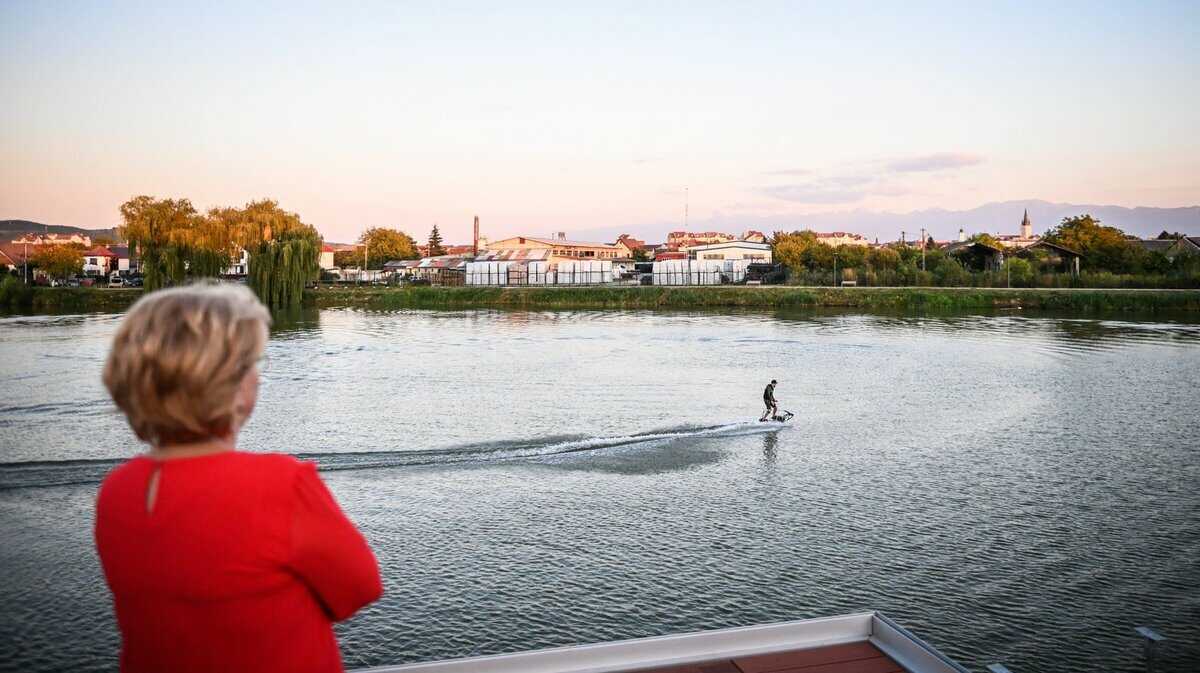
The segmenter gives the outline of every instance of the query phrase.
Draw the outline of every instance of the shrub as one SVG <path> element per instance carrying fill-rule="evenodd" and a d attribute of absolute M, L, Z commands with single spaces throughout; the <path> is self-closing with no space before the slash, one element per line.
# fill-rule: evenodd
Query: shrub
<path fill-rule="evenodd" d="M 1032 281 L 1034 273 L 1032 264 L 1028 261 L 1024 259 L 1010 257 L 1006 262 L 1008 279 L 1013 287 L 1028 287 Z"/>
<path fill-rule="evenodd" d="M 11 275 L 6 275 L 0 283 L 0 307 L 15 309 L 29 307 L 32 303 L 32 289 L 21 280 Z"/>

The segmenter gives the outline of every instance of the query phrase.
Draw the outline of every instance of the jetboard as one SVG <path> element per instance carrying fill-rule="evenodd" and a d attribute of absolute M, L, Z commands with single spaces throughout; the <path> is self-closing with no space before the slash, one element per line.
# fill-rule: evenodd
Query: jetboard
<path fill-rule="evenodd" d="M 795 416 L 792 412 L 785 410 L 780 413 L 768 419 L 760 419 L 760 422 L 774 422 L 785 423 L 791 420 Z"/>

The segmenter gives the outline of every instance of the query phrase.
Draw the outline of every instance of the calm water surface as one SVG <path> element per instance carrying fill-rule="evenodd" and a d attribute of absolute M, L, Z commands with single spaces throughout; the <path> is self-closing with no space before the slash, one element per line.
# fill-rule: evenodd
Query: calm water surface
<path fill-rule="evenodd" d="M 248 449 L 293 452 L 318 461 L 331 488 L 373 545 L 384 569 L 386 596 L 338 629 L 348 667 L 361 667 L 881 609 L 969 668 L 1001 660 L 1015 671 L 1141 670 L 1133 627 L 1147 623 L 1166 633 L 1167 670 L 1192 670 L 1200 655 L 1200 324 L 1177 320 L 1131 321 L 1032 316 L 888 316 L 824 313 L 742 314 L 426 312 L 321 311 L 281 317 L 273 334 L 259 408 L 241 442 Z M 93 500 L 99 478 L 140 448 L 99 384 L 99 370 L 119 315 L 0 318 L 0 665 L 9 671 L 115 670 L 119 641 L 91 539 Z M 786 428 L 756 424 L 763 385 L 778 378 L 778 397 L 798 418 Z"/>

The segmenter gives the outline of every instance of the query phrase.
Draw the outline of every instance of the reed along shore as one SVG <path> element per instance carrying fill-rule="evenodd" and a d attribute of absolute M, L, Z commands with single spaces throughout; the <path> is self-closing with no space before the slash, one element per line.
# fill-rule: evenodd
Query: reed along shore
<path fill-rule="evenodd" d="M 1079 312 L 1162 311 L 1200 311 L 1200 290 L 1064 289 L 933 288 L 834 288 L 779 286 L 653 287 L 323 287 L 304 291 L 304 305 L 320 308 L 353 307 L 369 309 L 415 308 L 436 309 L 493 308 L 516 309 L 657 309 L 680 310 L 718 308 L 770 309 L 796 307 L 835 307 L 868 310 L 940 310 L 1022 308 Z M 33 288 L 0 301 L 0 309 L 23 313 L 112 312 L 126 310 L 142 293 L 141 289 L 95 288 Z"/>
<path fill-rule="evenodd" d="M 919 309 L 944 310 L 1006 308 L 1023 308 L 1074 311 L 1200 311 L 1200 290 L 1050 289 L 942 288 L 837 288 L 768 286 L 664 287 L 467 287 L 325 288 L 305 292 L 305 302 L 320 307 L 407 308 L 463 308 L 488 307 L 524 309 L 668 309 L 833 307 L 894 310 Z"/>

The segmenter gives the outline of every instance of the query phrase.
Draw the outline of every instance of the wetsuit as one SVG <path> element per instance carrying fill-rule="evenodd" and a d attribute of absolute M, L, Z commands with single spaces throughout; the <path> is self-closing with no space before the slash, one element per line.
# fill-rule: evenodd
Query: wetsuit
<path fill-rule="evenodd" d="M 775 383 L 768 384 L 763 394 L 763 398 L 766 410 L 763 416 L 760 420 L 764 421 L 774 416 L 778 412 L 777 403 L 773 394 Z"/>

